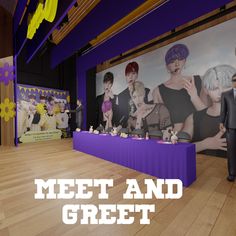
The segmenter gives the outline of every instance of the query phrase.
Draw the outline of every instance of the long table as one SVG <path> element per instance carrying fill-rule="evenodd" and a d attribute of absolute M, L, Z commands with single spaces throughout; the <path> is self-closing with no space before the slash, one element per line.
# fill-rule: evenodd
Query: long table
<path fill-rule="evenodd" d="M 137 140 L 130 138 L 121 138 L 117 136 L 91 134 L 86 131 L 73 133 L 73 147 L 74 149 L 112 162 L 162 179 L 180 179 L 186 187 L 193 183 L 196 179 L 196 158 L 195 145 L 190 143 L 167 144 L 159 143 L 155 140 Z"/>

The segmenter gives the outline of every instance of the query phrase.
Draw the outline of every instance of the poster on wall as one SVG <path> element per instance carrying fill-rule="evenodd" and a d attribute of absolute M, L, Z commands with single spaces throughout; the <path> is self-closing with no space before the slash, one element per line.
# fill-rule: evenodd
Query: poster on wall
<path fill-rule="evenodd" d="M 48 140 L 65 138 L 70 136 L 69 119 L 68 113 L 65 112 L 65 110 L 69 109 L 69 105 L 70 99 L 68 91 L 26 85 L 18 84 L 17 87 L 17 126 L 18 136 L 19 142 L 25 143 L 30 142 L 34 142 Z"/>
<path fill-rule="evenodd" d="M 136 130 L 142 130 L 146 133 L 171 129 L 178 131 L 179 136 L 184 141 L 189 141 L 195 143 L 197 152 L 215 156 L 225 157 L 227 148 L 226 145 L 225 133 L 219 130 L 221 102 L 221 94 L 226 91 L 232 89 L 232 77 L 236 72 L 236 30 L 235 32 L 236 18 L 180 40 L 142 55 L 98 73 L 96 76 L 96 98 L 97 109 L 96 113 L 97 125 L 108 129 L 113 126 L 126 128 L 130 134 Z"/>

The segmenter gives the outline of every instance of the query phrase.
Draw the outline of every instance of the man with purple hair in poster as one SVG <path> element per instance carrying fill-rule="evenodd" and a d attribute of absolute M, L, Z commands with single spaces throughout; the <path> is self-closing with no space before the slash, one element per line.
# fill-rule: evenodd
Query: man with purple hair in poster
<path fill-rule="evenodd" d="M 171 77 L 164 83 L 156 87 L 153 91 L 153 99 L 154 103 L 163 103 L 168 109 L 170 113 L 172 121 L 174 125 L 174 128 L 177 132 L 183 128 L 183 124 L 186 118 L 195 111 L 203 109 L 207 106 L 202 102 L 206 100 L 206 96 L 202 88 L 202 82 L 200 76 L 189 76 L 183 75 L 183 70 L 186 63 L 186 60 L 189 55 L 189 50 L 185 44 L 176 44 L 167 51 L 165 57 L 165 61 L 167 70 Z"/>

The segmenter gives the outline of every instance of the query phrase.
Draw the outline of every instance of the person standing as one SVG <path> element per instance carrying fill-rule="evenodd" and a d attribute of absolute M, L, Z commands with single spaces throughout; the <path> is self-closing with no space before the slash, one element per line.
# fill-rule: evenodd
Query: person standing
<path fill-rule="evenodd" d="M 228 170 L 229 174 L 227 178 L 227 180 L 231 182 L 235 181 L 236 175 L 236 74 L 234 74 L 232 78 L 232 87 L 234 88 L 222 94 L 221 101 L 221 113 L 220 120 L 221 122 L 219 128 L 222 131 L 226 129 L 227 153 L 228 161 Z"/>
<path fill-rule="evenodd" d="M 83 108 L 82 103 L 78 98 L 77 100 L 77 106 L 75 110 L 67 110 L 64 112 L 69 113 L 75 113 L 76 115 L 76 128 L 82 129 L 83 121 Z"/>

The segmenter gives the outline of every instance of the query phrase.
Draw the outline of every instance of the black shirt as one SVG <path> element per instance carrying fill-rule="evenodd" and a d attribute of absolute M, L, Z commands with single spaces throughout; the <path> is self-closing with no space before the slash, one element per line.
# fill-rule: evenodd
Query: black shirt
<path fill-rule="evenodd" d="M 195 142 L 201 141 L 209 137 L 213 137 L 214 136 L 219 132 L 220 116 L 212 116 L 206 113 L 208 108 L 205 109 L 200 111 L 195 112 L 193 115 L 193 122 L 194 128 L 192 141 Z M 220 150 L 211 150 L 207 149 L 200 152 L 202 154 L 211 155 L 213 156 L 226 157 L 226 151 Z M 221 138 L 225 138 L 225 134 L 224 136 Z"/>
<path fill-rule="evenodd" d="M 162 98 L 163 102 L 169 111 L 173 124 L 179 123 L 183 123 L 187 117 L 191 114 L 197 110 L 195 108 L 191 101 L 191 98 L 187 92 L 185 88 L 178 90 L 172 89 L 167 87 L 163 84 L 162 83 L 159 87 L 160 94 Z M 194 76 L 195 86 L 196 84 L 197 92 L 198 96 L 200 96 L 201 86 L 201 80 L 200 76 Z"/>

